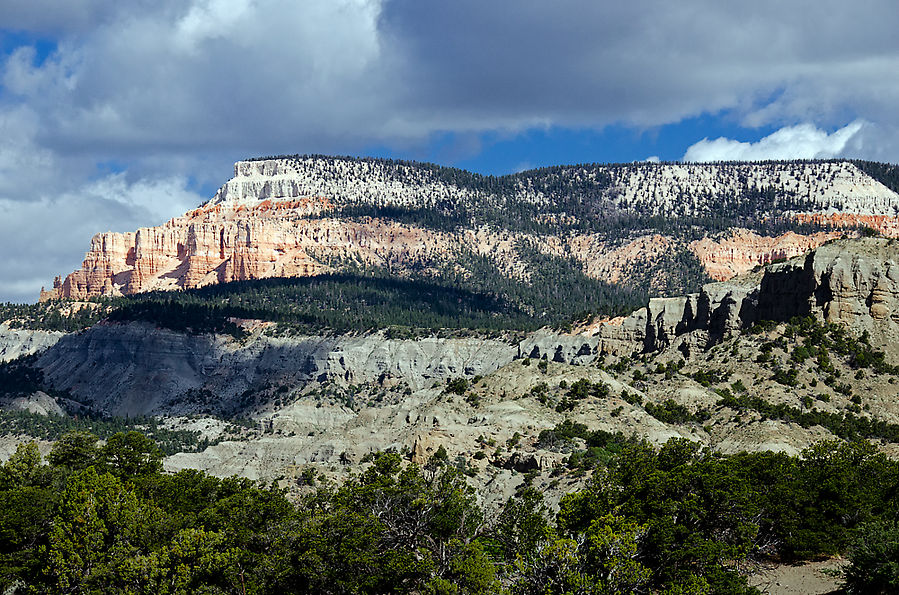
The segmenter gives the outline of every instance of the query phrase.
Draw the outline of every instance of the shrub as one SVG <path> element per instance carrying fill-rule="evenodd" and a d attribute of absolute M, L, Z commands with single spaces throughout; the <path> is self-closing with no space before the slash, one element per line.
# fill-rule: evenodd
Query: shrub
<path fill-rule="evenodd" d="M 459 395 L 463 395 L 468 390 L 469 386 L 468 380 L 462 377 L 451 379 L 447 379 L 446 384 L 445 392 Z"/>
<path fill-rule="evenodd" d="M 621 396 L 622 400 L 629 404 L 633 405 L 638 406 L 642 405 L 643 401 L 642 397 L 637 393 L 632 394 L 627 391 L 622 391 Z"/>
<path fill-rule="evenodd" d="M 703 422 L 710 418 L 710 414 L 704 410 L 698 410 L 695 414 L 690 412 L 684 405 L 677 403 L 671 399 L 668 399 L 658 406 L 648 401 L 645 405 L 646 412 L 660 421 L 667 424 L 682 424 L 692 422 Z"/>
<path fill-rule="evenodd" d="M 893 520 L 866 524 L 860 528 L 848 555 L 850 563 L 845 572 L 845 590 L 851 594 L 878 594 L 899 593 L 899 525 Z"/>
<path fill-rule="evenodd" d="M 794 367 L 788 370 L 778 369 L 775 371 L 773 379 L 777 382 L 783 385 L 793 387 L 798 386 L 798 379 L 797 381 L 798 371 Z"/>

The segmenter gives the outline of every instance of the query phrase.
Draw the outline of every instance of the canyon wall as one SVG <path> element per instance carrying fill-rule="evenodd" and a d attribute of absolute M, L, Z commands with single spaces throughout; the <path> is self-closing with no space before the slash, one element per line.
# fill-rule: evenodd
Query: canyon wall
<path fill-rule="evenodd" d="M 351 262 L 386 268 L 398 274 L 439 268 L 468 253 L 486 256 L 507 276 L 527 278 L 528 267 L 515 248 L 524 241 L 546 254 L 574 259 L 587 275 L 615 283 L 673 253 L 689 249 L 712 279 L 724 280 L 767 263 L 801 254 L 841 235 L 843 229 L 869 226 L 887 235 L 899 235 L 899 196 L 849 163 L 703 164 L 570 167 L 537 179 L 537 174 L 509 178 L 506 182 L 463 183 L 432 168 L 396 162 L 327 158 L 283 158 L 236 163 L 234 177 L 206 204 L 162 225 L 124 233 L 105 232 L 94 237 L 80 269 L 56 281 L 39 299 L 77 299 L 194 287 L 237 280 L 314 275 L 336 270 Z M 678 235 L 638 228 L 604 233 L 582 231 L 576 226 L 560 231 L 532 231 L 528 227 L 504 228 L 499 224 L 472 221 L 470 225 L 435 227 L 402 218 L 409 209 L 440 209 L 441 213 L 471 213 L 536 208 L 540 219 L 575 222 L 583 215 L 598 219 L 630 216 L 670 218 L 708 216 L 717 209 L 743 208 L 760 195 L 799 224 L 832 228 L 807 235 L 791 232 L 768 236 L 740 228 L 711 233 L 691 242 Z M 343 216 L 342 208 L 365 208 L 379 216 Z M 576 216 L 563 210 L 575 209 L 589 197 L 588 214 Z"/>
<path fill-rule="evenodd" d="M 784 322 L 795 316 L 813 316 L 823 322 L 847 326 L 856 336 L 867 331 L 873 343 L 894 358 L 899 357 L 899 240 L 883 238 L 859 238 L 830 242 L 805 255 L 766 267 L 763 273 L 735 278 L 730 281 L 705 285 L 700 293 L 681 297 L 652 299 L 645 310 L 633 314 L 634 322 L 648 320 L 642 346 L 645 351 L 656 351 L 675 345 L 686 349 L 705 349 L 762 320 Z"/>

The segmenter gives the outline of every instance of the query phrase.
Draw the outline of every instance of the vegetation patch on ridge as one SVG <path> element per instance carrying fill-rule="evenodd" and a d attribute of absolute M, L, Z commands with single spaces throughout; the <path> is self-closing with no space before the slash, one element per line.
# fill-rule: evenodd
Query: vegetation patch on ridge
<path fill-rule="evenodd" d="M 230 334 L 238 338 L 244 333 L 230 318 L 267 320 L 298 332 L 363 332 L 394 327 L 413 329 L 465 329 L 483 331 L 530 331 L 545 326 L 561 326 L 593 313 L 607 315 L 624 314 L 644 304 L 647 294 L 587 277 L 574 262 L 542 254 L 526 244 L 520 248 L 532 271 L 529 281 L 511 279 L 500 273 L 491 259 L 471 254 L 462 258 L 465 274 L 449 267 L 435 277 L 422 275 L 409 279 L 392 278 L 388 271 L 373 268 L 346 273 L 294 278 L 276 278 L 218 284 L 184 291 L 158 291 L 117 298 L 95 298 L 96 307 L 80 310 L 86 313 L 75 318 L 57 315 L 65 301 L 23 306 L 9 304 L 0 308 L 0 318 L 7 317 L 12 327 L 52 330 L 78 330 L 107 317 L 110 321 L 145 321 L 181 332 Z"/>

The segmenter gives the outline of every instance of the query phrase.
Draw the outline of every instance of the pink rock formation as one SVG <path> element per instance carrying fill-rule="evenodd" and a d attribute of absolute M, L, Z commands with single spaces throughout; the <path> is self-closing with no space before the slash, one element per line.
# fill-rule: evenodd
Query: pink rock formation
<path fill-rule="evenodd" d="M 80 269 L 55 281 L 52 290 L 41 292 L 40 300 L 131 294 L 153 290 L 188 288 L 238 280 L 313 275 L 344 268 L 347 262 L 382 267 L 399 274 L 411 271 L 435 271 L 449 264 L 464 275 L 459 256 L 463 252 L 490 257 L 503 275 L 526 281 L 532 265 L 517 252 L 523 240 L 545 254 L 577 260 L 587 275 L 615 283 L 626 282 L 628 275 L 685 247 L 684 239 L 656 233 L 616 241 L 598 233 L 541 234 L 501 229 L 486 225 L 451 231 L 439 231 L 383 219 L 351 219 L 334 216 L 335 208 L 350 206 L 425 208 L 448 202 L 481 209 L 489 196 L 447 182 L 426 168 L 343 159 L 279 158 L 236 163 L 234 175 L 207 204 L 157 227 L 142 228 L 132 233 L 102 233 L 94 237 Z M 826 186 L 805 189 L 823 211 L 795 215 L 797 223 L 818 223 L 837 229 L 867 225 L 891 236 L 899 236 L 899 218 L 884 215 L 899 209 L 899 196 L 879 184 L 870 184 L 852 165 L 821 164 L 813 179 L 840 178 Z M 713 279 L 724 280 L 775 260 L 796 256 L 842 234 L 838 231 L 817 233 L 809 236 L 787 233 L 778 237 L 764 237 L 746 230 L 733 230 L 722 237 L 697 239 L 688 245 Z M 680 213 L 677 191 L 715 201 L 718 183 L 707 167 L 674 165 L 630 170 L 631 182 L 620 180 L 606 199 L 619 210 L 633 201 L 660 213 Z M 756 185 L 768 187 L 782 178 L 799 175 L 793 169 L 772 171 L 746 166 L 748 172 L 766 179 Z M 524 204 L 540 204 L 546 197 L 522 185 L 515 197 Z M 537 215 L 541 221 L 575 221 L 571 214 Z M 665 269 L 653 270 L 652 283 L 664 286 Z M 839 207 L 865 214 L 826 214 Z M 653 181 L 639 177 L 658 174 Z"/>
<path fill-rule="evenodd" d="M 760 236 L 751 231 L 743 229 L 734 229 L 724 238 L 714 239 L 708 237 L 692 242 L 689 247 L 696 255 L 710 276 L 720 282 L 747 272 L 757 266 L 800 255 L 821 245 L 827 241 L 841 236 L 843 232 L 821 232 L 806 236 L 790 232 L 776 237 Z"/>
<path fill-rule="evenodd" d="M 899 217 L 894 217 L 882 215 L 873 215 L 850 213 L 802 213 L 794 215 L 798 223 L 810 223 L 830 226 L 838 228 L 855 228 L 865 226 L 875 230 L 886 237 L 899 237 Z"/>
<path fill-rule="evenodd" d="M 310 212 L 309 206 L 313 201 L 287 201 L 273 205 L 267 200 L 253 207 L 216 205 L 194 210 L 159 227 L 139 229 L 136 233 L 104 233 L 94 236 L 81 268 L 62 280 L 57 277 L 52 290 L 41 292 L 41 300 L 129 294 L 156 289 L 190 288 L 212 283 L 280 276 L 312 275 L 327 270 L 327 266 L 311 259 L 304 249 L 322 237 L 329 238 L 334 220 L 301 218 Z M 353 234 L 347 225 L 344 233 Z"/>
<path fill-rule="evenodd" d="M 349 261 L 404 270 L 412 266 L 429 267 L 448 261 L 463 248 L 494 256 L 509 276 L 522 276 L 523 267 L 513 247 L 515 238 L 506 233 L 472 229 L 458 234 L 435 231 L 384 220 L 353 221 L 327 217 L 328 204 L 323 199 L 276 202 L 264 201 L 255 206 L 219 204 L 197 209 L 155 228 L 142 228 L 133 233 L 102 233 L 95 236 L 81 268 L 62 279 L 56 278 L 53 289 L 41 292 L 40 301 L 63 298 L 73 299 L 132 294 L 146 291 L 200 287 L 208 284 L 260 278 L 310 276 L 335 270 L 339 264 Z M 689 244 L 712 278 L 724 280 L 775 260 L 799 255 L 841 234 L 829 231 L 807 236 L 790 232 L 776 238 L 760 236 L 747 230 L 735 230 L 722 239 L 705 238 Z M 614 248 L 605 246 L 596 235 L 541 239 L 542 249 L 548 253 L 569 254 L 582 262 L 587 275 L 618 283 L 629 267 L 656 259 L 676 241 L 654 233 Z"/>

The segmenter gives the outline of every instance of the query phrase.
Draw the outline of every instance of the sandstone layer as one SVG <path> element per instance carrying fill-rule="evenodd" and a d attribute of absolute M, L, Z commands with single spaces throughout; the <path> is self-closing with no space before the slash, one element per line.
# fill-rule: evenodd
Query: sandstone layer
<path fill-rule="evenodd" d="M 382 267 L 398 275 L 457 266 L 461 255 L 471 253 L 487 257 L 508 277 L 527 279 L 530 267 L 516 249 L 523 241 L 545 254 L 572 259 L 588 276 L 619 283 L 673 254 L 690 249 L 713 279 L 724 280 L 763 264 L 798 255 L 838 235 L 839 231 L 806 235 L 791 232 L 769 237 L 740 229 L 712 234 L 690 243 L 676 234 L 637 228 L 615 232 L 584 232 L 575 225 L 584 217 L 602 225 L 627 217 L 657 218 L 712 217 L 717 212 L 753 208 L 752 217 L 768 216 L 757 204 L 761 195 L 769 206 L 800 224 L 813 224 L 838 229 L 867 225 L 887 234 L 899 234 L 899 196 L 849 163 L 706 164 L 570 167 L 537 182 L 538 174 L 510 178 L 501 190 L 464 183 L 427 167 L 404 163 L 309 157 L 237 162 L 234 175 L 207 204 L 161 225 L 124 233 L 107 232 L 95 235 L 80 269 L 54 282 L 52 289 L 41 292 L 41 300 L 127 294 L 193 287 L 238 280 L 315 275 L 340 269 L 350 263 Z M 496 221 L 475 221 L 480 213 L 527 212 L 542 224 L 564 222 L 575 226 L 562 231 L 534 231 L 527 225 L 506 228 Z M 442 227 L 407 221 L 401 215 L 417 210 L 448 217 L 473 212 L 469 225 Z M 558 180 L 571 187 L 558 192 Z M 650 281 L 664 287 L 662 278 Z"/>
<path fill-rule="evenodd" d="M 842 235 L 840 231 L 820 232 L 806 236 L 792 232 L 788 232 L 776 237 L 761 236 L 748 230 L 733 230 L 719 239 L 705 238 L 691 242 L 690 247 L 711 277 L 716 280 L 723 281 L 748 272 L 754 268 L 780 260 L 784 260 L 798 256 Z"/>

